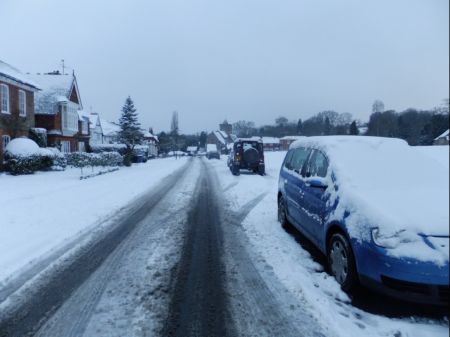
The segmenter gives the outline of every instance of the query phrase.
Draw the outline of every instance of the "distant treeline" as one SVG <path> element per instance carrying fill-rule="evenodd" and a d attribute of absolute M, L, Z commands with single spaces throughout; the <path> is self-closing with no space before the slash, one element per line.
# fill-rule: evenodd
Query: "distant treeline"
<path fill-rule="evenodd" d="M 385 111 L 383 102 L 376 100 L 372 107 L 372 112 L 367 123 L 355 120 L 350 113 L 340 113 L 330 110 L 320 112 L 305 120 L 300 119 L 295 122 L 289 120 L 285 117 L 278 117 L 273 124 L 256 127 L 255 123 L 251 121 L 241 120 L 233 124 L 233 133 L 239 137 L 250 137 L 254 136 L 279 138 L 290 135 L 316 136 L 321 135 L 364 135 L 403 138 L 411 145 L 432 145 L 433 140 L 449 128 L 449 100 L 440 106 L 429 110 L 419 110 L 411 108 L 399 113 L 393 110 Z M 160 151 L 164 153 L 174 150 L 185 150 L 189 146 L 196 146 L 205 147 L 207 136 L 205 131 L 192 135 L 179 134 L 178 129 L 178 114 L 173 114 L 170 132 L 162 132 L 158 134 Z"/>
<path fill-rule="evenodd" d="M 261 136 L 268 137 L 280 137 L 291 135 L 315 136 L 322 135 L 364 135 L 403 138 L 411 145 L 432 145 L 433 140 L 449 128 L 449 107 L 448 100 L 441 106 L 428 110 L 419 110 L 411 108 L 399 113 L 393 110 L 384 111 L 384 104 L 378 100 L 374 102 L 368 124 L 353 119 L 351 113 L 339 113 L 335 111 L 323 111 L 305 120 L 300 119 L 295 123 L 284 117 L 277 118 L 274 125 L 265 125 L 257 128 L 254 123 L 249 121 L 239 121 L 233 124 L 233 131 L 239 137 Z"/>

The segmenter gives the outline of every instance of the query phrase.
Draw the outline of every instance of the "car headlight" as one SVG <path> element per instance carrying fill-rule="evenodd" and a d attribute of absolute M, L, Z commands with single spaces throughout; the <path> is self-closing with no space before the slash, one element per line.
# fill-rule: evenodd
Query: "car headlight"
<path fill-rule="evenodd" d="M 378 228 L 373 228 L 371 232 L 373 241 L 376 245 L 384 248 L 391 249 L 398 247 L 400 244 L 405 243 L 413 242 L 418 240 L 418 237 L 409 233 L 405 230 L 401 230 L 393 233 L 384 233 Z"/>

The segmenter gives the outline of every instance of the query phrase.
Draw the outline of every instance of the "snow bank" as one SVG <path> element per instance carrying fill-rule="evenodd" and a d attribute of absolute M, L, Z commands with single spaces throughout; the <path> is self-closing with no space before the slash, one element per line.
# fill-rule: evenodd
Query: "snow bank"
<path fill-rule="evenodd" d="M 350 337 L 357 337 L 361 336 L 372 337 L 400 336 L 441 337 L 448 336 L 448 320 L 440 321 L 419 317 L 389 318 L 382 315 L 371 314 L 352 306 L 347 295 L 341 290 L 339 285 L 333 277 L 324 272 L 322 266 L 315 262 L 309 253 L 295 240 L 293 236 L 282 229 L 277 219 L 277 206 L 278 174 L 286 152 L 266 152 L 265 157 L 267 176 L 248 175 L 242 174 L 238 177 L 232 176 L 228 169 L 224 160 L 207 163 L 214 166 L 220 178 L 225 197 L 232 208 L 239 212 L 241 207 L 262 193 L 267 193 L 266 197 L 250 212 L 242 224 L 250 244 L 248 249 L 254 253 L 258 260 L 264 262 L 256 264 L 260 272 L 268 281 L 272 277 L 276 277 L 285 288 L 287 293 L 301 304 L 301 309 L 310 311 L 315 321 L 322 325 L 329 336 Z"/>
<path fill-rule="evenodd" d="M 310 137 L 296 141 L 291 147 L 309 146 L 324 151 L 329 158 L 330 168 L 327 179 L 330 186 L 327 191 L 330 195 L 329 203 L 333 205 L 338 200 L 337 209 L 328 221 L 343 219 L 346 212 L 351 212 L 346 221 L 350 236 L 360 240 L 370 240 L 370 227 L 378 227 L 383 235 L 389 236 L 406 231 L 401 239 L 410 247 L 402 245 L 402 249 L 390 249 L 389 253 L 395 256 L 408 256 L 442 264 L 448 261 L 448 252 L 444 253 L 427 246 L 419 235 L 411 235 L 409 233 L 439 236 L 449 236 L 449 181 L 448 170 L 434 160 L 418 151 L 402 140 L 374 137 L 332 136 L 334 137 Z"/>
<path fill-rule="evenodd" d="M 80 169 L 68 169 L 62 172 L 38 172 L 31 176 L 21 176 L 15 177 L 5 174 L 0 174 L 0 204 L 6 207 L 1 207 L 0 228 L 0 286 L 5 279 L 27 265 L 61 246 L 90 229 L 101 224 L 106 225 L 113 215 L 135 198 L 148 191 L 165 177 L 186 163 L 185 159 L 174 160 L 170 158 L 150 161 L 145 164 L 134 165 L 130 168 L 124 168 L 116 172 L 86 180 L 79 181 Z"/>

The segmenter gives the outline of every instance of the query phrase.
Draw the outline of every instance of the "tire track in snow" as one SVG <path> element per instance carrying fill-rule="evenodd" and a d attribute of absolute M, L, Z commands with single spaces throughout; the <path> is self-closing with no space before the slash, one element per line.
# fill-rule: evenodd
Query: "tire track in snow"
<path fill-rule="evenodd" d="M 0 313 L 0 337 L 16 336 L 20 337 L 33 335 L 56 310 L 97 269 L 122 241 L 135 229 L 137 225 L 148 213 L 151 209 L 157 205 L 164 196 L 168 194 L 185 173 L 192 160 L 187 164 L 165 179 L 145 197 L 137 201 L 138 206 L 131 205 L 132 211 L 120 220 L 118 224 L 102 237 L 98 238 L 79 249 L 68 259 L 59 263 L 47 273 L 42 276 L 42 280 L 31 289 L 22 294 L 18 305 L 10 307 Z M 96 291 L 101 292 L 101 287 Z"/>

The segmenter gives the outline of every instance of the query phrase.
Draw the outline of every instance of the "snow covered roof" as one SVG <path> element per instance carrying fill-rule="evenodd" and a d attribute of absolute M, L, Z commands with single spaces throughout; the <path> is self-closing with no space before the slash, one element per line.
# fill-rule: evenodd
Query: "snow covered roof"
<path fill-rule="evenodd" d="M 221 132 L 222 131 L 214 131 L 214 133 L 216 137 L 219 141 L 221 143 L 224 145 L 226 145 L 227 142 L 226 139 Z"/>
<path fill-rule="evenodd" d="M 71 75 L 44 74 L 40 75 L 28 75 L 36 84 L 37 82 L 42 91 L 35 94 L 35 112 L 38 114 L 55 114 L 55 103 L 60 102 L 66 102 L 70 101 L 70 97 L 72 90 L 76 90 L 79 102 L 79 107 L 82 109 L 81 99 L 80 98 L 77 85 L 76 78 L 73 74 Z"/>
<path fill-rule="evenodd" d="M 90 128 L 93 129 L 99 124 L 101 126 L 102 126 L 99 115 L 91 113 L 88 115 L 90 123 Z"/>
<path fill-rule="evenodd" d="M 227 133 L 224 131 L 218 130 L 220 131 L 218 131 L 225 140 L 229 137 Z"/>
<path fill-rule="evenodd" d="M 295 140 L 293 141 L 298 140 L 306 137 L 304 136 L 285 136 L 279 139 L 282 140 Z"/>
<path fill-rule="evenodd" d="M 28 89 L 32 89 L 37 90 L 41 88 L 33 81 L 33 80 L 16 68 L 0 60 L 0 76 L 6 77 L 6 78 L 10 80 L 26 86 L 31 87 Z"/>
<path fill-rule="evenodd" d="M 147 130 L 143 129 L 142 130 L 144 139 L 145 138 L 151 138 L 157 141 L 158 142 L 159 142 L 158 137 Z"/>
<path fill-rule="evenodd" d="M 103 133 L 104 136 L 115 136 L 120 130 L 120 126 L 112 122 L 102 119 L 100 119 Z"/>
<path fill-rule="evenodd" d="M 262 140 L 264 144 L 278 144 L 280 143 L 280 139 L 275 137 L 262 137 Z"/>
<path fill-rule="evenodd" d="M 346 211 L 350 210 L 351 214 L 346 220 L 350 235 L 359 239 L 367 239 L 367 227 L 378 227 L 385 233 L 394 233 L 405 230 L 417 234 L 449 236 L 449 230 L 449 195 L 448 191 L 449 181 L 448 169 L 429 156 L 409 145 L 403 140 L 390 138 L 359 136 L 324 136 L 320 137 L 306 137 L 293 143 L 290 148 L 306 146 L 322 150 L 328 157 L 330 170 L 328 170 L 327 182 L 328 186 L 336 185 L 337 189 L 331 188 L 327 190 L 331 197 L 330 202 L 340 200 L 332 219 L 342 219 Z M 412 248 L 415 242 L 411 242 Z"/>
<path fill-rule="evenodd" d="M 445 139 L 449 140 L 449 129 L 442 134 L 436 138 L 435 139 L 435 140 L 443 138 L 447 138 Z"/>
<path fill-rule="evenodd" d="M 89 117 L 89 113 L 87 111 L 81 110 L 79 110 L 77 111 L 78 115 L 80 121 L 84 119 L 90 120 Z"/>

